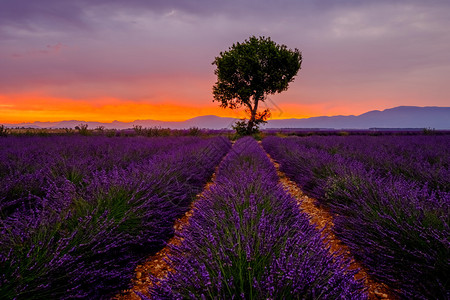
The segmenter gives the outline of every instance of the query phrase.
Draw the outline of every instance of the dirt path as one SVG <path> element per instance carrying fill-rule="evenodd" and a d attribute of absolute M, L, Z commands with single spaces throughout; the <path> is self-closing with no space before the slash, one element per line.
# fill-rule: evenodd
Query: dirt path
<path fill-rule="evenodd" d="M 285 190 L 289 192 L 297 201 L 302 211 L 303 211 L 310 216 L 310 223 L 316 226 L 319 230 L 323 230 L 323 234 L 330 247 L 330 252 L 336 252 L 342 254 L 347 258 L 351 260 L 351 268 L 360 270 L 355 276 L 356 279 L 360 279 L 365 278 L 364 283 L 367 288 L 370 300 L 386 299 L 398 299 L 393 293 L 385 284 L 377 282 L 370 277 L 364 267 L 351 256 L 350 249 L 337 238 L 332 231 L 333 225 L 333 218 L 329 211 L 315 204 L 316 200 L 305 195 L 296 183 L 289 179 L 284 172 L 280 171 L 279 164 L 272 159 L 268 153 L 267 155 L 276 168 L 281 183 Z"/>

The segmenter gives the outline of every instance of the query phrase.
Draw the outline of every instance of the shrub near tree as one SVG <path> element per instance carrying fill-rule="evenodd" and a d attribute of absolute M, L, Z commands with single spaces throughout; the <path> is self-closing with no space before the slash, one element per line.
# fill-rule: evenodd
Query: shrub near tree
<path fill-rule="evenodd" d="M 236 43 L 231 46 L 228 51 L 222 52 L 215 59 L 212 64 L 217 66 L 215 73 L 217 76 L 217 81 L 213 88 L 214 101 L 219 102 L 221 107 L 235 109 L 244 107 L 249 118 L 237 122 L 233 128 L 241 135 L 248 135 L 258 132 L 259 125 L 266 122 L 270 115 L 269 109 L 258 111 L 259 104 L 267 99 L 267 95 L 279 93 L 288 89 L 289 84 L 297 74 L 301 66 L 302 60 L 302 53 L 297 49 L 288 49 L 286 45 L 278 45 L 269 38 L 253 36 L 241 43 Z"/>

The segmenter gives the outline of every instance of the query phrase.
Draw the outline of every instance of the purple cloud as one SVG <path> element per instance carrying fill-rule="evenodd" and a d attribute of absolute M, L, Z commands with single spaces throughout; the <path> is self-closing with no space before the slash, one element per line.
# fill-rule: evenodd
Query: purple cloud
<path fill-rule="evenodd" d="M 177 95 L 197 93 L 209 101 L 210 89 L 192 93 L 194 89 L 204 89 L 207 83 L 214 83 L 212 59 L 237 41 L 242 41 L 252 35 L 265 35 L 280 43 L 302 50 L 304 55 L 303 69 L 287 93 L 275 99 L 280 106 L 286 101 L 299 101 L 325 103 L 339 99 L 391 99 L 423 101 L 424 105 L 443 105 L 450 93 L 446 80 L 450 71 L 450 21 L 448 17 L 450 1 L 355 1 L 296 1 L 292 0 L 270 1 L 212 1 L 208 0 L 192 1 L 99 0 L 95 1 L 43 0 L 36 1 L 18 0 L 3 0 L 0 4 L 0 95 L 42 88 L 70 97 L 86 86 L 84 97 L 91 91 L 107 93 L 112 97 L 144 98 L 161 85 L 178 87 Z M 128 87 L 134 91 L 125 92 Z"/>

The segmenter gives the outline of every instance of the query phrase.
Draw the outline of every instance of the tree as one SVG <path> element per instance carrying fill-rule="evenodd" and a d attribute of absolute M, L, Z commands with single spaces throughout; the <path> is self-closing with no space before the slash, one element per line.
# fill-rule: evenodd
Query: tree
<path fill-rule="evenodd" d="M 288 89 L 289 84 L 297 74 L 301 66 L 302 60 L 302 53 L 297 49 L 293 50 L 289 49 L 284 45 L 278 45 L 269 38 L 253 36 L 241 43 L 237 42 L 230 47 L 228 51 L 222 52 L 215 59 L 212 64 L 217 66 L 215 73 L 217 76 L 217 81 L 213 87 L 214 101 L 220 102 L 220 107 L 233 109 L 244 107 L 249 116 L 249 120 L 243 120 L 237 123 L 234 127 L 240 134 L 252 134 L 257 132 L 260 123 L 265 123 L 270 116 L 270 111 L 267 109 L 258 112 L 258 106 L 260 102 L 264 102 L 269 94 L 279 93 Z"/>

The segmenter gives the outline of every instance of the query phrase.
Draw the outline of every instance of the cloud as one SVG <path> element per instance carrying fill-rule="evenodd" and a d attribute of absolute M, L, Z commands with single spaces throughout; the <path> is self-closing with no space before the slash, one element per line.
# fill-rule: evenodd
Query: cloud
<path fill-rule="evenodd" d="M 277 42 L 303 51 L 304 59 L 303 68 L 289 90 L 275 98 L 278 105 L 299 101 L 311 103 L 326 103 L 337 100 L 370 101 L 388 99 L 416 99 L 430 95 L 442 102 L 449 90 L 444 82 L 449 70 L 450 37 L 449 1 L 382 1 L 283 0 L 277 1 L 237 0 L 223 1 L 201 0 L 195 1 L 91 0 L 1 0 L 0 6 L 0 94 L 11 94 L 40 90 L 56 97 L 78 99 L 94 99 L 100 95 L 138 101 L 155 101 L 172 98 L 180 99 L 184 96 L 191 101 L 210 101 L 211 87 L 215 80 L 211 63 L 216 55 L 238 41 L 242 41 L 252 35 L 267 35 Z"/>
<path fill-rule="evenodd" d="M 24 52 L 16 52 L 11 54 L 11 57 L 16 58 L 22 58 L 31 56 L 36 57 L 36 56 L 49 55 L 56 54 L 62 51 L 62 49 L 67 48 L 68 46 L 58 42 L 58 43 L 50 45 L 46 45 L 46 47 L 45 48 L 28 50 Z"/>

